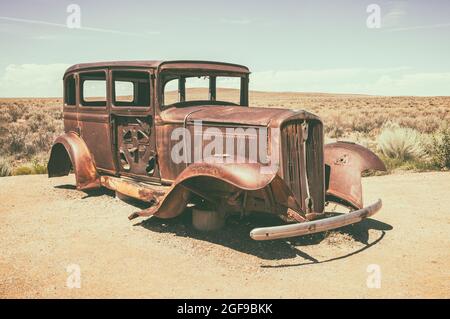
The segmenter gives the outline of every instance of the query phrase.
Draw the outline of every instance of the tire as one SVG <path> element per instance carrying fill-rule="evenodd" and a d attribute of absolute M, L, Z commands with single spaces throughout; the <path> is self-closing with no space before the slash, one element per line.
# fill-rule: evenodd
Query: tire
<path fill-rule="evenodd" d="M 219 212 L 214 210 L 204 210 L 193 207 L 192 212 L 192 223 L 195 229 L 202 231 L 215 231 L 221 229 L 225 224 L 225 214 Z"/>

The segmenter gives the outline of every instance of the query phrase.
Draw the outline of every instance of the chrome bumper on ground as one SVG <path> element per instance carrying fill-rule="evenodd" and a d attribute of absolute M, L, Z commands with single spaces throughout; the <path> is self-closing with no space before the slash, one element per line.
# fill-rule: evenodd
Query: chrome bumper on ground
<path fill-rule="evenodd" d="M 306 235 L 333 229 L 359 222 L 363 219 L 372 216 L 381 209 L 382 205 L 381 198 L 378 201 L 371 205 L 356 211 L 328 218 L 308 222 L 271 227 L 255 228 L 250 233 L 250 237 L 255 240 L 268 240 L 292 237 Z"/>

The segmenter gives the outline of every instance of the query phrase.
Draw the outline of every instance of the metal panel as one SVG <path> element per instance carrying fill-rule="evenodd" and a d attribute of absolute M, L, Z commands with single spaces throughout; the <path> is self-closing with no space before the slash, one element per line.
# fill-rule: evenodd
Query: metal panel
<path fill-rule="evenodd" d="M 321 214 L 324 210 L 325 198 L 325 171 L 323 151 L 324 147 L 323 128 L 323 124 L 319 121 L 309 121 L 309 128 L 308 139 L 306 142 L 306 163 L 310 194 L 314 202 L 314 211 Z"/>
<path fill-rule="evenodd" d="M 306 206 L 305 201 L 309 195 L 313 201 L 314 205 L 313 210 L 317 213 L 322 213 L 324 208 L 324 199 L 325 189 L 324 182 L 323 141 L 322 124 L 317 121 L 308 121 L 308 131 L 306 143 L 303 143 L 303 130 L 302 126 L 303 120 L 294 120 L 284 124 L 281 131 L 281 135 L 283 178 L 294 194 L 296 199 L 304 211 L 306 211 Z"/>

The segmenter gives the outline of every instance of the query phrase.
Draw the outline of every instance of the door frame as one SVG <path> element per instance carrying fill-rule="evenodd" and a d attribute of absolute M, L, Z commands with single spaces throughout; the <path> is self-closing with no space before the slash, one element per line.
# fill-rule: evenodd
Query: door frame
<path fill-rule="evenodd" d="M 156 144 L 155 108 L 155 77 L 154 69 L 150 68 L 126 67 L 110 67 L 108 70 L 108 92 L 109 98 L 108 107 L 110 115 L 111 140 L 111 145 L 113 152 L 113 156 L 116 167 L 116 176 L 125 176 L 148 182 L 161 183 L 161 181 Z M 154 151 L 156 163 L 154 175 L 150 176 L 140 175 L 122 171 L 119 157 L 117 124 L 116 123 L 116 117 L 150 117 L 152 118 L 151 133 L 150 137 L 151 141 L 150 143 L 153 147 L 152 151 Z M 150 82 L 150 104 L 148 107 L 124 106 L 114 106 L 114 91 L 113 72 L 116 71 L 148 73 Z"/>
<path fill-rule="evenodd" d="M 97 170 L 104 173 L 111 174 L 117 174 L 117 166 L 113 158 L 113 151 L 111 141 L 112 140 L 111 129 L 110 100 L 110 82 L 108 68 L 103 67 L 77 71 L 77 125 L 78 133 L 83 139 L 87 145 L 95 161 Z M 106 90 L 105 94 L 106 98 L 105 106 L 95 106 L 83 105 L 83 100 L 82 96 L 83 88 L 83 83 L 82 78 L 83 74 L 95 73 L 98 72 L 105 72 Z M 103 139 L 106 139 L 105 145 L 109 145 L 108 150 L 96 154 L 96 145 L 93 144 L 92 137 L 85 135 L 86 127 L 90 123 L 104 124 L 104 128 L 96 128 L 92 130 L 96 133 L 103 133 Z M 112 160 L 107 160 L 109 156 Z"/>

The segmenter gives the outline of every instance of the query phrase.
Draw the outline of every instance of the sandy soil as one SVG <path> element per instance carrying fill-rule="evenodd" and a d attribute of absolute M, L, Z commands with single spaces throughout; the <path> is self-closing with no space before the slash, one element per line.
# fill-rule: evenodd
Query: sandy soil
<path fill-rule="evenodd" d="M 212 234 L 199 233 L 190 226 L 188 213 L 174 220 L 164 221 L 154 219 L 128 221 L 127 216 L 138 209 L 117 199 L 108 192 L 83 193 L 73 189 L 73 176 L 51 179 L 41 176 L 8 177 L 0 179 L 0 297 L 196 297 L 200 298 L 223 297 L 393 297 L 450 297 L 450 195 L 450 173 L 405 174 L 363 178 L 366 205 L 380 196 L 385 201 L 381 213 L 361 223 L 333 232 L 288 240 L 265 242 L 252 241 L 247 234 L 252 227 L 275 222 L 266 218 L 229 219 L 226 227 L 220 232 Z M 73 264 L 79 265 L 81 272 L 81 288 L 69 289 L 66 285 L 68 276 L 67 267 Z M 372 263 L 378 265 L 381 272 L 381 288 L 367 288 L 368 268 Z"/>

